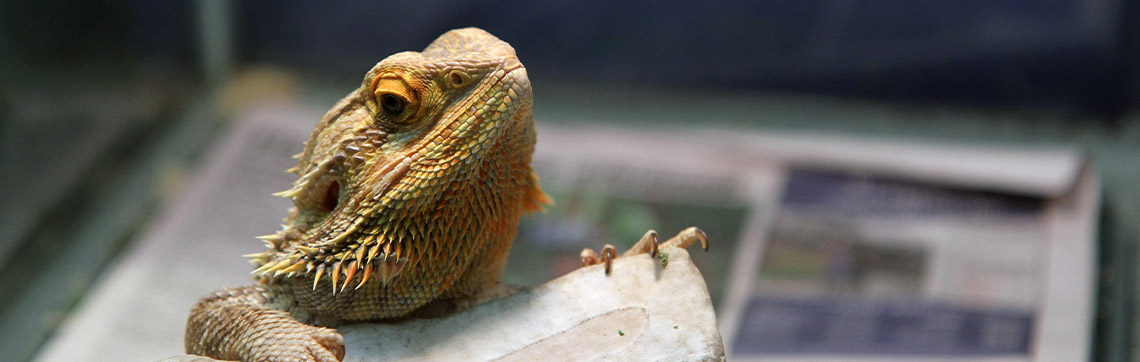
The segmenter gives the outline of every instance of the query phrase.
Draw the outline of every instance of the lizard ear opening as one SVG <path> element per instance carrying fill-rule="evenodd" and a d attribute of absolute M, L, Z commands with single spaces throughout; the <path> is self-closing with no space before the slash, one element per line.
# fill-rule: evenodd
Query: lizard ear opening
<path fill-rule="evenodd" d="M 323 211 L 330 212 L 336 208 L 339 203 L 340 183 L 337 181 L 332 181 L 326 189 L 323 198 L 319 204 L 319 208 Z"/>

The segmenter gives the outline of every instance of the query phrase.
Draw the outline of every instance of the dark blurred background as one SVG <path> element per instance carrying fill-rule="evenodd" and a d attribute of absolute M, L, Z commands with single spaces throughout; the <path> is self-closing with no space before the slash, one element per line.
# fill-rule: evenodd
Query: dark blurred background
<path fill-rule="evenodd" d="M 1135 360 L 1135 279 L 1133 272 L 1140 215 L 1140 92 L 1140 3 L 1134 0 L 970 1 L 947 2 L 807 0 L 679 2 L 542 1 L 379 3 L 348 1 L 6 1 L 0 3 L 0 276 L 1 348 L 19 360 L 30 357 L 83 294 L 162 204 L 191 175 L 205 145 L 227 129 L 226 119 L 246 105 L 285 96 L 325 107 L 359 84 L 363 72 L 390 53 L 421 48 L 447 29 L 477 25 L 514 45 L 536 88 L 536 120 L 557 112 L 589 114 L 600 110 L 620 115 L 626 103 L 669 99 L 660 121 L 695 127 L 712 124 L 751 128 L 1022 145 L 1076 145 L 1100 167 L 1105 182 L 1095 360 Z M 828 112 L 804 104 L 828 104 Z M 717 113 L 727 101 L 733 112 Z"/>

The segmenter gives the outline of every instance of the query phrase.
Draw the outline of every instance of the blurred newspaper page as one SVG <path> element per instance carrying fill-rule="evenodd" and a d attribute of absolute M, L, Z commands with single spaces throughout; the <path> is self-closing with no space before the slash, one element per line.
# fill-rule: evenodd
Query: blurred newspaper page
<path fill-rule="evenodd" d="M 739 311 L 735 316 L 738 329 L 728 332 L 733 360 L 784 361 L 961 360 L 994 361 L 1069 361 L 1087 358 L 1091 318 L 1093 239 L 1099 191 L 1088 172 L 1070 192 L 1050 198 L 986 191 L 831 169 L 798 169 L 789 173 L 780 200 L 780 208 L 762 240 L 743 241 L 761 243 L 760 252 L 743 262 L 753 267 L 746 299 L 726 309 Z"/>

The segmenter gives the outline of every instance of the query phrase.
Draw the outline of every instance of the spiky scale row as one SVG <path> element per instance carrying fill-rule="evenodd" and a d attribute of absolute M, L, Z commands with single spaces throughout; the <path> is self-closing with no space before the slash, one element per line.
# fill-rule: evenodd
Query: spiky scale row
<path fill-rule="evenodd" d="M 245 255 L 255 264 L 260 265 L 252 273 L 256 279 L 264 281 L 301 276 L 312 274 L 314 291 L 326 273 L 331 282 L 333 293 L 343 292 L 360 271 L 362 276 L 354 288 L 358 289 L 370 281 L 375 268 L 377 277 L 383 285 L 403 271 L 408 262 L 404 247 L 406 237 L 410 240 L 426 237 L 419 229 L 412 227 L 405 227 L 406 233 L 397 233 L 398 237 L 394 240 L 384 239 L 374 234 L 360 240 L 358 244 L 343 246 L 342 252 L 333 254 L 321 251 L 337 243 L 323 243 L 319 246 L 292 245 L 294 252 L 286 254 L 279 253 L 280 247 L 271 247 L 268 251 Z M 268 244 L 279 245 L 284 233 L 280 233 L 262 237 Z M 398 221 L 393 221 L 394 225 L 403 225 Z M 383 232 L 392 233 L 388 227 Z"/>
<path fill-rule="evenodd" d="M 377 269 L 377 276 L 381 283 L 385 284 L 394 277 L 402 272 L 408 262 L 408 257 L 397 257 L 394 253 L 376 258 L 374 253 L 362 263 L 360 259 L 327 263 L 316 263 L 300 258 L 286 258 L 273 263 L 264 263 L 252 273 L 258 280 L 273 279 L 279 279 L 283 277 L 294 277 L 312 274 L 314 291 L 321 278 L 328 277 L 332 283 L 333 293 L 341 292 L 347 288 L 358 272 L 362 272 L 362 276 L 354 289 L 358 289 L 369 281 L 373 275 L 373 268 Z M 379 251 L 379 248 L 372 248 L 371 250 Z M 373 264 L 373 260 L 379 261 Z"/>

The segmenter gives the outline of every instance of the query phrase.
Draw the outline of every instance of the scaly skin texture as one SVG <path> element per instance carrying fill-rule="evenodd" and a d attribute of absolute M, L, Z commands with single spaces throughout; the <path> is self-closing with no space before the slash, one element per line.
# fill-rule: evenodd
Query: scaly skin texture
<path fill-rule="evenodd" d="M 264 361 L 335 361 L 344 357 L 343 338 L 329 327 L 343 322 L 378 320 L 405 316 L 433 301 L 452 301 L 455 305 L 472 304 L 497 288 L 520 216 L 548 202 L 530 165 L 536 137 L 531 114 L 532 94 L 526 71 L 510 45 L 477 28 L 448 31 L 421 52 L 400 52 L 381 61 L 366 74 L 362 86 L 338 102 L 319 122 L 293 170 L 299 177 L 293 188 L 278 194 L 295 201 L 282 231 L 263 237 L 269 250 L 249 256 L 258 267 L 253 274 L 259 285 L 221 291 L 200 301 L 190 312 L 185 342 L 187 352 L 216 358 Z"/>

